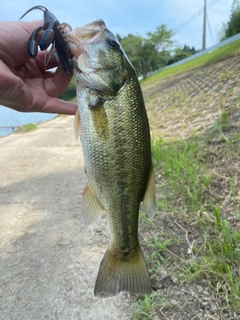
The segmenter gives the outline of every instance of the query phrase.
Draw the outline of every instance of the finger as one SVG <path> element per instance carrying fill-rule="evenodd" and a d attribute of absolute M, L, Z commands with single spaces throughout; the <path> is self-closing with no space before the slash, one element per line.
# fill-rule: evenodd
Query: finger
<path fill-rule="evenodd" d="M 71 115 L 75 115 L 77 109 L 77 105 L 75 103 L 69 102 L 56 98 L 52 98 L 50 97 L 47 101 L 45 105 L 41 111 L 43 112 L 50 113 L 54 113 Z"/>
<path fill-rule="evenodd" d="M 73 75 L 67 75 L 62 72 L 55 72 L 55 73 L 53 77 L 48 77 L 44 79 L 44 88 L 47 94 L 52 97 L 56 97 L 62 94 L 65 90 L 71 80 L 72 76 Z M 47 72 L 46 76 L 48 74 Z"/>

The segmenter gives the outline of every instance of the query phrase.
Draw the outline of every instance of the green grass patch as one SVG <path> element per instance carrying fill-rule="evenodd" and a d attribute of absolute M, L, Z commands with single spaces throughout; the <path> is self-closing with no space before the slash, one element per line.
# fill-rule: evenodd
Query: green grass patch
<path fill-rule="evenodd" d="M 197 138 L 192 138 L 187 141 L 182 140 L 170 141 L 165 141 L 161 139 L 157 139 L 153 141 L 152 148 L 153 160 L 156 167 L 157 167 L 163 178 L 167 180 L 167 201 L 169 201 L 169 206 L 172 207 L 174 199 L 181 200 L 182 206 L 194 211 L 203 209 L 203 198 L 205 189 L 209 186 L 210 178 L 206 171 L 206 167 L 201 158 L 199 151 L 202 147 Z"/>
<path fill-rule="evenodd" d="M 225 219 L 221 219 L 221 213 L 220 206 L 214 207 L 213 205 L 214 221 L 212 232 L 205 232 L 205 241 L 201 251 L 197 248 L 193 248 L 193 252 L 199 255 L 198 258 L 193 258 L 184 265 L 183 278 L 187 281 L 207 279 L 218 296 L 220 298 L 225 301 L 226 305 L 232 308 L 238 312 L 240 312 L 240 279 L 239 275 L 240 265 L 240 232 L 235 229 L 230 225 L 229 221 Z"/>
<path fill-rule="evenodd" d="M 216 299 L 216 314 L 221 320 L 226 308 L 240 316 L 240 178 L 239 163 L 240 155 L 239 104 L 240 98 L 234 88 L 240 83 L 234 75 L 235 70 L 217 70 L 219 79 L 219 95 L 216 94 L 216 89 L 209 87 L 209 92 L 205 93 L 199 90 L 194 97 L 193 104 L 181 105 L 181 112 L 185 116 L 185 110 L 189 105 L 191 115 L 188 119 L 190 124 L 195 123 L 202 110 L 198 109 L 195 114 L 194 103 L 201 103 L 205 115 L 212 111 L 212 105 L 216 106 L 215 123 L 208 121 L 207 117 L 202 117 L 202 130 L 193 132 L 191 137 L 185 139 L 171 138 L 171 116 L 174 124 L 178 121 L 178 113 L 172 97 L 176 100 L 180 99 L 179 93 L 173 85 L 170 97 L 161 96 L 161 87 L 158 93 L 157 81 L 161 79 L 201 67 L 222 60 L 240 53 L 240 39 L 230 44 L 178 67 L 170 68 L 140 82 L 144 85 L 155 81 L 157 88 L 155 92 L 146 89 L 146 98 L 150 106 L 154 108 L 161 98 L 165 99 L 164 106 L 172 102 L 167 108 L 162 111 L 167 117 L 168 122 L 163 129 L 170 123 L 167 139 L 157 138 L 152 141 L 152 152 L 156 175 L 157 185 L 157 208 L 158 214 L 153 223 L 145 216 L 140 216 L 147 230 L 151 229 L 151 238 L 145 244 L 146 258 L 154 288 L 161 294 L 162 290 L 161 285 L 162 270 L 170 276 L 176 277 L 183 286 L 196 289 L 196 284 L 209 293 L 209 297 Z M 158 312 L 167 305 L 158 294 L 148 297 L 140 297 L 138 301 L 138 310 L 134 313 L 135 319 L 155 319 Z M 150 118 L 156 127 L 165 124 L 160 113 L 154 115 L 150 112 Z M 172 136 L 177 137 L 176 130 L 182 130 L 174 127 L 175 132 Z M 199 71 L 190 73 L 195 76 Z M 166 308 L 166 314 L 172 313 Z M 232 78 L 233 84 L 228 83 Z"/>
<path fill-rule="evenodd" d="M 168 239 L 164 240 L 158 238 L 160 237 L 155 236 L 153 237 L 153 241 L 150 245 L 149 243 L 149 248 L 152 248 L 151 253 L 151 254 L 147 256 L 147 259 L 150 263 L 156 261 L 157 268 L 161 268 L 161 263 L 166 262 L 167 260 L 162 254 L 163 250 L 169 245 L 171 244 L 171 240 Z M 151 272 L 157 270 L 152 269 L 148 270 Z"/>
<path fill-rule="evenodd" d="M 18 133 L 24 133 L 32 131 L 36 129 L 37 129 L 37 125 L 32 123 L 30 123 L 23 126 L 21 126 L 15 131 Z"/>
<path fill-rule="evenodd" d="M 193 225 L 198 235 L 193 241 L 189 253 L 190 257 L 176 262 L 170 272 L 174 269 L 174 273 L 184 281 L 189 282 L 204 279 L 208 281 L 209 285 L 221 300 L 225 303 L 224 308 L 230 308 L 240 313 L 240 239 L 239 216 L 239 189 L 237 184 L 239 177 L 239 166 L 233 165 L 239 161 L 239 154 L 240 132 L 231 128 L 231 114 L 236 111 L 234 107 L 229 111 L 223 111 L 213 127 L 200 136 L 194 136 L 186 140 L 171 140 L 155 139 L 152 144 L 152 155 L 158 178 L 159 192 L 163 195 L 158 207 L 161 212 L 167 209 L 176 215 L 184 225 Z M 151 272 L 157 273 L 157 269 L 160 269 L 162 264 L 171 264 L 163 260 L 161 250 L 174 243 L 173 235 L 168 234 L 168 241 L 159 242 L 158 238 L 154 236 L 151 244 L 153 252 L 148 255 L 147 259 L 151 266 Z M 214 154 L 214 163 L 211 159 Z M 230 203 L 227 205 L 227 198 Z"/>
<path fill-rule="evenodd" d="M 138 307 L 133 314 L 131 318 L 131 319 L 136 320 L 141 320 L 145 319 L 148 320 L 152 320 L 156 319 L 153 317 L 153 315 L 155 308 L 160 308 L 161 306 L 165 306 L 165 303 L 163 299 L 157 294 L 154 294 L 150 295 L 145 295 L 138 299 Z"/>

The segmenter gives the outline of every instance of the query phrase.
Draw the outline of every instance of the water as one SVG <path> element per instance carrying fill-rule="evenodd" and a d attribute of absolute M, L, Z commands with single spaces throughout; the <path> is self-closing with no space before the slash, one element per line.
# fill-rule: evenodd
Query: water
<path fill-rule="evenodd" d="M 1 106 L 0 107 L 0 137 L 7 135 L 11 133 L 18 128 L 15 127 L 25 125 L 29 123 L 32 123 L 37 124 L 37 123 L 53 119 L 56 115 L 57 114 L 49 114 L 36 112 L 32 113 L 26 113 L 18 112 L 9 108 Z"/>

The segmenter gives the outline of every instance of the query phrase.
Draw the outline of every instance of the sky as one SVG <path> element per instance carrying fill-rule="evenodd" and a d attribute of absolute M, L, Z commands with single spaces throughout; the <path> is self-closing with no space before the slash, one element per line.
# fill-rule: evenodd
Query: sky
<path fill-rule="evenodd" d="M 175 41 L 175 45 L 181 47 L 185 44 L 198 50 L 202 48 L 203 22 L 203 10 L 204 0 L 102 0 L 73 0 L 69 1 L 63 0 L 54 1 L 50 0 L 43 0 L 39 1 L 31 0 L 7 0 L 1 2 L 0 9 L 0 20 L 15 21 L 26 11 L 33 6 L 40 4 L 47 7 L 49 11 L 53 12 L 60 22 L 65 22 L 73 27 L 71 28 L 80 27 L 88 23 L 101 18 L 105 21 L 107 28 L 115 34 L 119 34 L 126 37 L 129 33 L 145 37 L 149 31 L 153 33 L 158 26 L 165 24 L 168 30 L 172 30 L 176 32 L 172 39 Z M 207 48 L 219 42 L 220 34 L 223 24 L 228 22 L 229 20 L 233 0 L 207 0 L 207 31 L 206 46 Z M 22 20 L 31 21 L 43 18 L 43 12 L 39 10 L 33 10 Z"/>

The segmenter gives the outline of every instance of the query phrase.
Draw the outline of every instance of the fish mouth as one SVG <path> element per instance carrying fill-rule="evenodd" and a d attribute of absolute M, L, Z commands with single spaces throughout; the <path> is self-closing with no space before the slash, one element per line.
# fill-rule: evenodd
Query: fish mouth
<path fill-rule="evenodd" d="M 115 65 L 109 66 L 102 64 L 97 61 L 97 56 L 90 53 L 93 48 L 94 43 L 100 42 L 102 37 L 103 33 L 108 30 L 103 20 L 97 20 L 82 27 L 74 29 L 74 30 L 66 33 L 66 40 L 70 47 L 71 52 L 73 55 L 74 67 L 74 71 L 75 75 L 80 82 L 86 86 L 97 92 L 103 92 L 108 95 L 112 96 L 116 92 L 111 90 L 109 86 L 99 81 L 97 74 L 98 71 L 115 69 L 117 66 Z"/>
<path fill-rule="evenodd" d="M 110 69 L 90 59 L 87 49 L 86 50 L 87 46 L 92 44 L 95 42 L 100 41 L 102 33 L 107 29 L 105 24 L 103 20 L 99 19 L 86 25 L 82 27 L 77 28 L 72 31 L 66 33 L 66 40 L 69 44 L 72 55 L 73 54 L 75 62 L 75 66 L 80 72 L 85 73 L 90 73 L 94 70 L 103 70 Z"/>
<path fill-rule="evenodd" d="M 100 19 L 95 21 L 85 25 L 86 26 L 76 28 L 72 31 L 69 32 L 65 35 L 70 36 L 75 44 L 79 49 L 85 44 L 100 40 L 102 33 L 106 30 L 106 26 L 103 20 Z M 76 57 L 78 54 L 77 50 L 75 53 Z M 74 55 L 74 47 L 72 48 L 73 52 L 72 52 Z M 70 41 L 72 40 L 70 39 L 66 39 Z"/>

